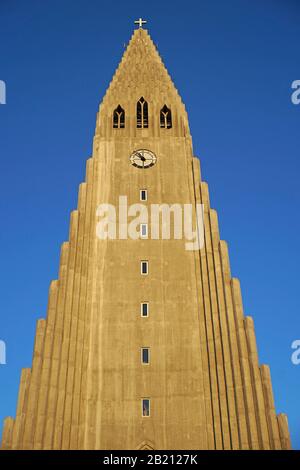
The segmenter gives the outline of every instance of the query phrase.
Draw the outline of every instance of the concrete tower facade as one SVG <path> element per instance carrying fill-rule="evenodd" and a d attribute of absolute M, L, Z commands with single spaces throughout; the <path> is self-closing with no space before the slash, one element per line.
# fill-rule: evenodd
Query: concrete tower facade
<path fill-rule="evenodd" d="M 50 284 L 47 318 L 38 321 L 32 367 L 22 371 L 16 417 L 5 419 L 2 449 L 289 449 L 290 443 L 287 418 L 282 414 L 276 417 L 269 367 L 259 365 L 252 317 L 244 317 L 239 281 L 231 277 L 227 246 L 220 238 L 216 211 L 210 208 L 208 185 L 201 180 L 199 160 L 194 156 L 186 109 L 147 31 L 140 26 L 134 33 L 102 102 L 97 118 L 92 157 L 87 162 L 86 178 L 79 188 L 78 208 L 71 215 L 69 240 L 62 245 L 58 279 Z M 148 220 L 137 237 L 127 237 L 126 219 L 120 220 L 115 239 L 99 237 L 100 205 L 106 203 L 118 208 L 121 201 L 121 213 L 128 206 L 134 216 L 134 204 L 142 203 L 148 209 L 152 204 L 182 207 L 186 204 L 193 206 L 193 221 L 197 204 L 204 205 L 203 247 L 188 251 L 184 237 L 153 238 L 154 224 Z M 172 218 L 171 233 L 176 225 Z"/>

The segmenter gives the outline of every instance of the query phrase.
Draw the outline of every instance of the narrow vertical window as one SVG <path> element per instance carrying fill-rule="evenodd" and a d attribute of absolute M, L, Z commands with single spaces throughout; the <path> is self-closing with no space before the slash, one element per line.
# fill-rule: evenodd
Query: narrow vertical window
<path fill-rule="evenodd" d="M 142 302 L 141 305 L 141 316 L 144 317 L 148 317 L 149 315 L 149 303 L 147 302 Z"/>
<path fill-rule="evenodd" d="M 141 261 L 141 274 L 143 275 L 147 275 L 149 271 L 148 266 L 148 261 Z"/>
<path fill-rule="evenodd" d="M 148 105 L 147 101 L 145 101 L 143 97 L 141 97 L 137 104 L 137 128 L 148 128 Z"/>
<path fill-rule="evenodd" d="M 146 365 L 150 363 L 150 350 L 151 349 L 143 347 L 145 348 L 141 348 L 141 360 L 142 364 Z"/>
<path fill-rule="evenodd" d="M 150 417 L 150 400 L 149 398 L 145 398 L 143 399 L 142 400 L 142 416 L 145 417 Z"/>
<path fill-rule="evenodd" d="M 171 110 L 165 105 L 164 105 L 160 112 L 160 126 L 161 128 L 165 128 L 167 129 L 172 128 L 172 119 Z"/>
<path fill-rule="evenodd" d="M 140 189 L 140 200 L 143 201 L 147 201 L 147 191 L 146 189 L 142 189 L 141 191 Z"/>
<path fill-rule="evenodd" d="M 125 128 L 125 112 L 123 108 L 119 105 L 118 106 L 114 111 L 113 114 L 113 128 Z"/>
<path fill-rule="evenodd" d="M 148 238 L 148 225 L 144 223 L 140 225 L 140 234 L 141 238 Z"/>

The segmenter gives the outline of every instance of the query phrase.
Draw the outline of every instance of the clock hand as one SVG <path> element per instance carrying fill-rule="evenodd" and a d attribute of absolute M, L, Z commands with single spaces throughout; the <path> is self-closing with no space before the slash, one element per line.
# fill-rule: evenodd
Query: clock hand
<path fill-rule="evenodd" d="M 138 152 L 136 152 L 136 153 L 140 159 L 144 162 L 146 159 L 143 155 Z"/>

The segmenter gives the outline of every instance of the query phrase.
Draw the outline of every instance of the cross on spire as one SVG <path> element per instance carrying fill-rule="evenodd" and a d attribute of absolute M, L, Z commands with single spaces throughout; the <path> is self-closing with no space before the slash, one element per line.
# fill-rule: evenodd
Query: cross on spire
<path fill-rule="evenodd" d="M 147 22 L 148 21 L 141 19 L 143 18 L 139 18 L 139 19 L 134 21 L 134 23 L 139 25 L 139 28 L 142 28 L 144 23 L 145 25 Z"/>

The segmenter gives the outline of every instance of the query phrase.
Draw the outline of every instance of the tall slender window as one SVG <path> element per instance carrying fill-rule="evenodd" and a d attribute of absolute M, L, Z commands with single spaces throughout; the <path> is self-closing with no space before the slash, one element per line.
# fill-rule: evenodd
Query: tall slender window
<path fill-rule="evenodd" d="M 165 105 L 164 105 L 160 112 L 160 127 L 163 128 L 168 128 L 166 129 L 172 128 L 172 119 L 171 110 Z"/>
<path fill-rule="evenodd" d="M 148 348 L 141 348 L 141 361 L 143 365 L 148 365 L 150 362 L 150 349 Z"/>
<path fill-rule="evenodd" d="M 113 114 L 113 128 L 125 128 L 125 112 L 123 108 L 119 105 L 118 106 L 114 111 Z"/>
<path fill-rule="evenodd" d="M 149 398 L 145 398 L 143 399 L 142 400 L 142 416 L 145 417 L 150 417 L 150 400 Z"/>
<path fill-rule="evenodd" d="M 145 101 L 143 97 L 141 97 L 137 104 L 137 128 L 148 128 L 148 105 L 147 101 Z"/>
<path fill-rule="evenodd" d="M 141 191 L 140 189 L 140 200 L 143 201 L 147 201 L 147 191 L 146 189 L 142 189 Z"/>
<path fill-rule="evenodd" d="M 148 266 L 148 261 L 141 261 L 141 274 L 143 275 L 147 275 L 149 271 Z"/>
<path fill-rule="evenodd" d="M 143 238 L 148 238 L 148 225 L 144 223 L 140 225 L 140 237 Z"/>
<path fill-rule="evenodd" d="M 148 317 L 149 315 L 149 304 L 148 302 L 145 302 L 141 303 L 141 316 L 144 317 Z"/>

